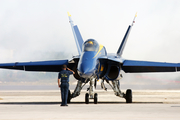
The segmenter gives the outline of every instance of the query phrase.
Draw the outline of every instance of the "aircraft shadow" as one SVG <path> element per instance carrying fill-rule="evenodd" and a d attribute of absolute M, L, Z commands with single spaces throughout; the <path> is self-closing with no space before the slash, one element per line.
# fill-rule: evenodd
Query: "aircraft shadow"
<path fill-rule="evenodd" d="M 1 102 L 0 105 L 21 105 L 19 104 L 26 105 L 52 105 L 61 104 L 61 102 Z M 163 102 L 132 102 L 134 103 L 129 103 L 132 104 L 163 104 Z M 109 101 L 111 102 L 98 102 L 98 104 L 128 104 L 125 102 L 113 102 Z M 70 102 L 72 103 L 67 103 L 70 104 L 85 104 L 85 102 Z M 89 102 L 89 104 L 95 104 L 93 102 Z"/>

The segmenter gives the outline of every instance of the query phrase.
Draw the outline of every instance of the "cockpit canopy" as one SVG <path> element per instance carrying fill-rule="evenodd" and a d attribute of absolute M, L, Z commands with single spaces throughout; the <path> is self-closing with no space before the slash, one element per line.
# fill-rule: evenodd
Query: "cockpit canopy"
<path fill-rule="evenodd" d="M 97 43 L 98 42 L 93 39 L 88 39 L 85 43 L 84 41 L 83 47 L 83 51 L 98 51 L 99 49 L 99 44 Z"/>

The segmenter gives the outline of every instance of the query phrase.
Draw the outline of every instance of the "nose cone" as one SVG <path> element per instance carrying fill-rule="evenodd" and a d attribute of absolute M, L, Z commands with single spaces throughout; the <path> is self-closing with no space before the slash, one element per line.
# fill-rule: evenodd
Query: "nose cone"
<path fill-rule="evenodd" d="M 84 63 L 82 63 L 79 67 L 78 72 L 81 77 L 85 78 L 89 78 L 95 74 L 96 68 L 96 67 L 89 63 L 90 64 L 86 63 L 88 64 Z"/>

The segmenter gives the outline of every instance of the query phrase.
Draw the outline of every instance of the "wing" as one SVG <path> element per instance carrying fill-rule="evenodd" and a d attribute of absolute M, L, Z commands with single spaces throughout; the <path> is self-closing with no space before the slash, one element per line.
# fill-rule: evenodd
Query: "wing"
<path fill-rule="evenodd" d="M 52 61 L 45 61 L 29 62 L 24 62 L 8 63 L 0 64 L 0 68 L 9 69 L 19 70 L 30 71 L 35 71 L 50 72 L 57 72 L 61 71 L 62 64 L 63 66 L 64 64 L 70 66 L 70 70 L 72 66 L 72 63 L 68 63 L 68 60 L 54 60 Z"/>
<path fill-rule="evenodd" d="M 122 70 L 127 73 L 133 73 L 148 72 L 173 72 L 180 71 L 180 63 L 174 63 L 158 62 L 154 62 L 142 61 L 128 60 L 124 60 L 122 66 Z"/>

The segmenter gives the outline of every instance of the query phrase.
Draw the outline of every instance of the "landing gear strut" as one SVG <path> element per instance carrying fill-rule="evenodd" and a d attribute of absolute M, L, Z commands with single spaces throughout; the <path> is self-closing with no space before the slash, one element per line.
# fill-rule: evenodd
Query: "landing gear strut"
<path fill-rule="evenodd" d="M 114 91 L 115 95 L 126 99 L 126 103 L 132 103 L 132 90 L 131 89 L 127 89 L 126 93 L 125 95 L 122 91 L 121 93 L 120 86 L 120 85 L 119 81 L 115 80 L 111 82 L 113 83 L 111 85 L 109 81 L 106 82 L 111 86 L 111 87 Z"/>

